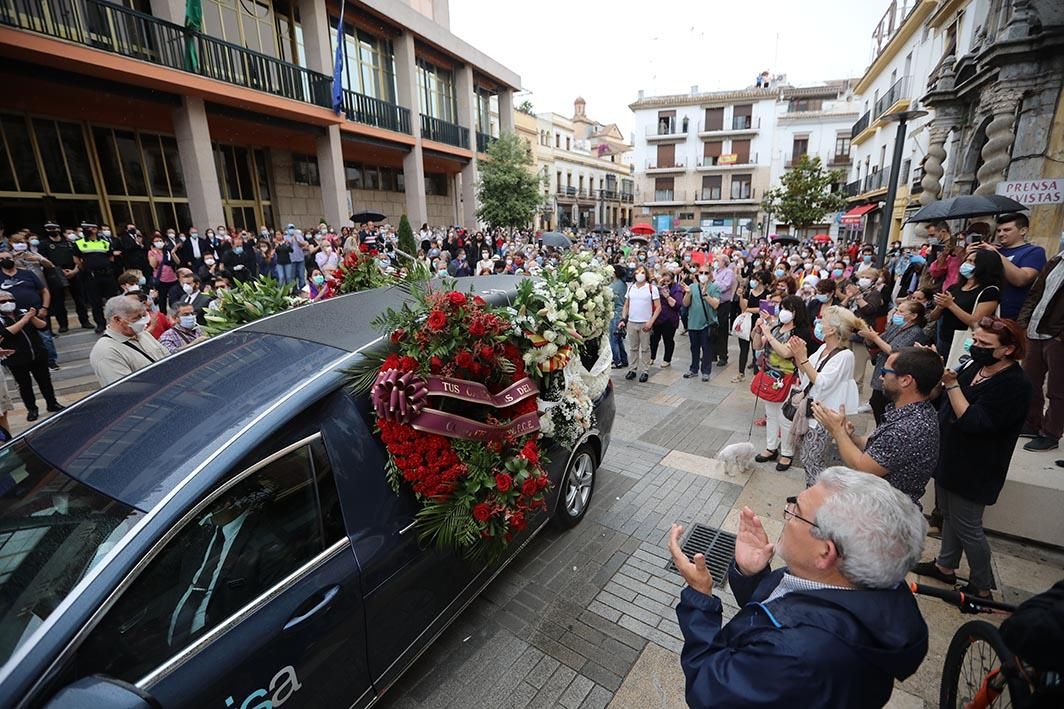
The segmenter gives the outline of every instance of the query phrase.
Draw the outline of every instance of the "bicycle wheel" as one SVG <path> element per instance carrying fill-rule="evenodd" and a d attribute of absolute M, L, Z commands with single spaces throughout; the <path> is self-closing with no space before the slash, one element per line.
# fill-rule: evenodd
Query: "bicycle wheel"
<path fill-rule="evenodd" d="M 1019 675 L 1013 654 L 1004 644 L 996 627 L 984 621 L 977 620 L 966 623 L 957 630 L 946 653 L 942 675 L 940 694 L 940 709 L 1021 709 L 1026 706 L 1029 698 L 1029 689 L 1025 680 Z"/>

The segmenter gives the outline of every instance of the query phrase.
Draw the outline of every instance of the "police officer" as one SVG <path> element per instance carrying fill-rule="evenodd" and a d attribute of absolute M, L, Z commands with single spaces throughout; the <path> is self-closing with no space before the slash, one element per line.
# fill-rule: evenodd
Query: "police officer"
<path fill-rule="evenodd" d="M 50 221 L 44 225 L 47 238 L 41 246 L 41 250 L 54 265 L 54 278 L 46 279 L 52 296 L 51 309 L 59 325 L 59 333 L 68 332 L 68 318 L 65 303 L 65 292 L 70 292 L 82 329 L 91 329 L 84 301 L 79 270 L 75 260 L 74 240 L 78 237 L 71 232 L 65 237 L 61 234 L 59 225 Z"/>
<path fill-rule="evenodd" d="M 76 263 L 83 279 L 84 291 L 92 310 L 96 334 L 102 334 L 106 327 L 103 306 L 105 301 L 116 293 L 117 289 L 112 260 L 112 245 L 110 240 L 97 234 L 97 225 L 84 221 L 81 225 L 83 236 L 74 242 Z"/>

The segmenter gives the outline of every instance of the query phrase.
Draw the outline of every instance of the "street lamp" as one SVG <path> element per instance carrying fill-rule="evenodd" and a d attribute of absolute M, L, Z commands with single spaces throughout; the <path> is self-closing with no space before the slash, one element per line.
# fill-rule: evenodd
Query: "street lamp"
<path fill-rule="evenodd" d="M 886 255 L 890 231 L 893 218 L 893 212 L 907 126 L 907 122 L 929 115 L 928 111 L 918 110 L 909 110 L 883 116 L 883 120 L 898 123 L 895 140 L 893 158 L 881 227 L 878 243 L 878 262 L 882 267 L 886 262 Z"/>

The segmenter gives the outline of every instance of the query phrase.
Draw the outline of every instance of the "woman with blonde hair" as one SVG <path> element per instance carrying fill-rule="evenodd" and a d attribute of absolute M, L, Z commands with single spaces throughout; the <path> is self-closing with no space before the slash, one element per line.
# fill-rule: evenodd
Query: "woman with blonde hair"
<path fill-rule="evenodd" d="M 819 318 L 814 323 L 814 336 L 824 344 L 812 354 L 808 354 L 807 343 L 799 338 L 793 338 L 786 343 L 791 350 L 800 375 L 800 385 L 793 391 L 805 393 L 805 399 L 799 403 L 792 419 L 793 436 L 802 435 L 800 453 L 805 472 L 807 486 L 813 485 L 820 472 L 828 467 L 843 464 L 831 433 L 818 424 L 810 415 L 809 404 L 814 401 L 841 412 L 854 412 L 859 404 L 857 387 L 854 377 L 854 354 L 849 348 L 851 336 L 868 327 L 863 320 L 842 306 L 823 307 Z"/>

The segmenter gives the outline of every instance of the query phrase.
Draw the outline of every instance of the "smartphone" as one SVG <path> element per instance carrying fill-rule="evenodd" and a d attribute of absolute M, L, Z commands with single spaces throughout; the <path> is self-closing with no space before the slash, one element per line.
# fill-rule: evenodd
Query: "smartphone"
<path fill-rule="evenodd" d="M 778 313 L 778 308 L 777 304 L 769 300 L 759 300 L 759 311 L 764 315 L 771 317 L 776 317 Z"/>

